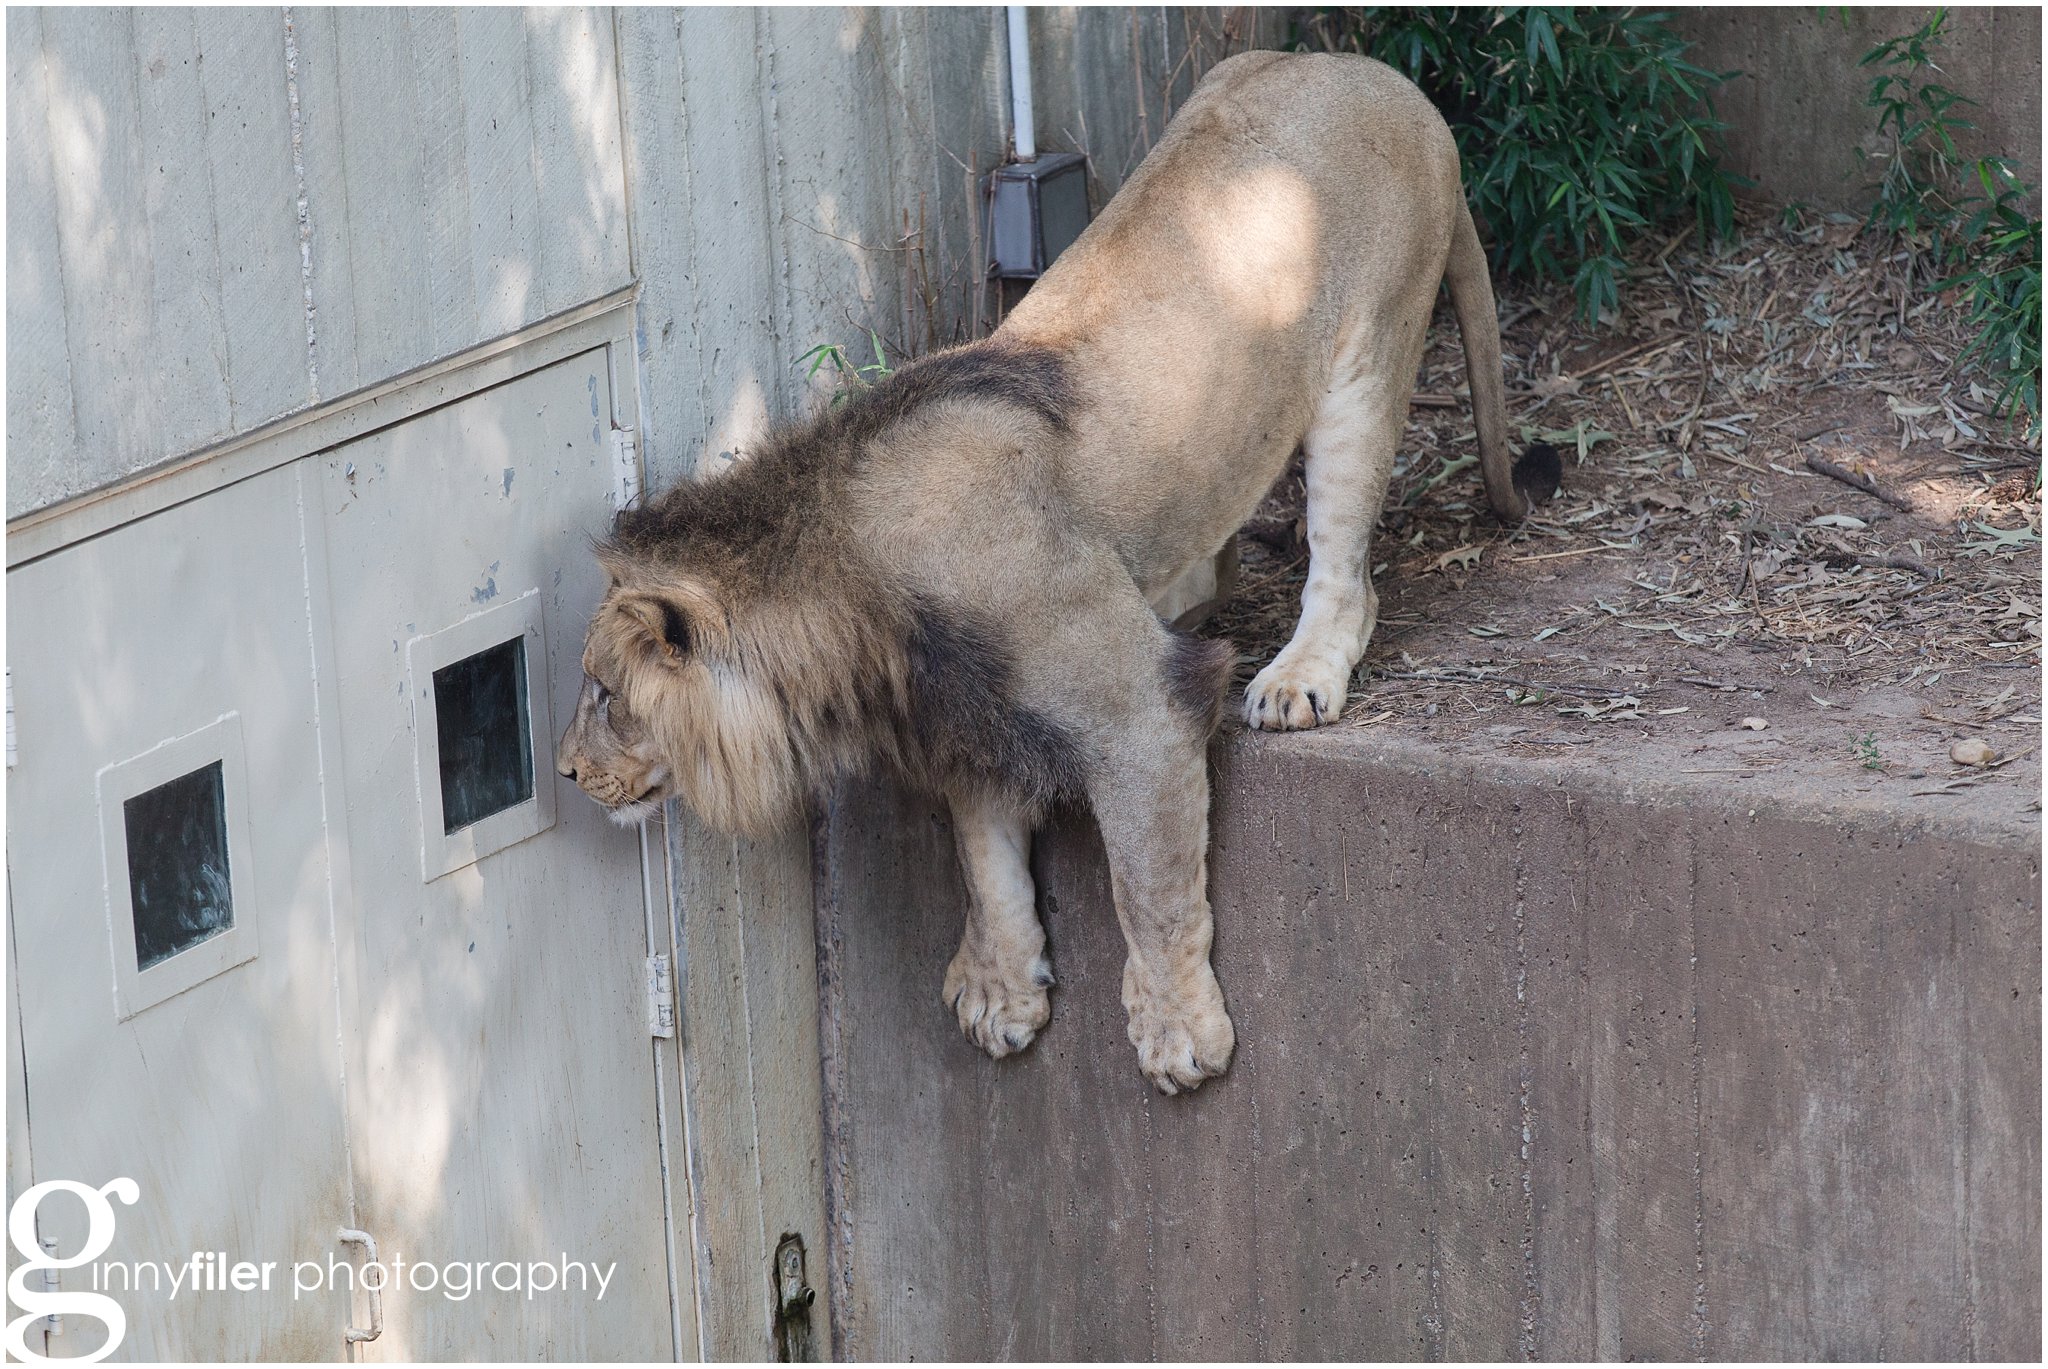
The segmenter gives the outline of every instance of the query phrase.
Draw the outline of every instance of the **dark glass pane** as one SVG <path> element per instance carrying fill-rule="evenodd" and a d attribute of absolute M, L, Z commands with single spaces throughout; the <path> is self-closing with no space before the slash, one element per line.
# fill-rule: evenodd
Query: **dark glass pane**
<path fill-rule="evenodd" d="M 535 796 L 523 637 L 513 639 L 435 671 L 433 681 L 437 718 L 438 755 L 445 830 L 450 833 Z"/>
<path fill-rule="evenodd" d="M 1087 228 L 1089 221 L 1085 164 L 1078 161 L 1070 168 L 1046 178 L 1040 187 L 1040 215 L 1045 263 L 1049 265 Z"/>
<path fill-rule="evenodd" d="M 133 924 L 139 968 L 148 968 L 233 926 L 222 766 L 218 761 L 125 801 L 124 814 Z"/>

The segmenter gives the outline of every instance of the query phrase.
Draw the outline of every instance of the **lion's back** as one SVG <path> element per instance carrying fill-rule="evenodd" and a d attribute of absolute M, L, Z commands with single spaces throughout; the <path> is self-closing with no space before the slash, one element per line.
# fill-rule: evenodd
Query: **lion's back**
<path fill-rule="evenodd" d="M 1123 552 L 1148 593 L 1218 546 L 1251 510 L 1300 440 L 1325 390 L 1340 335 L 1361 330 L 1399 333 L 1433 302 L 1463 201 L 1455 141 L 1427 97 L 1392 69 L 1364 57 L 1258 52 L 1233 57 L 1208 74 L 1130 179 L 1009 316 L 998 335 L 1071 357 L 1086 403 L 1071 469 L 1072 483 L 1128 527 Z"/>
<path fill-rule="evenodd" d="M 1459 183 L 1457 147 L 1439 111 L 1415 85 L 1388 65 L 1362 55 L 1253 52 L 1228 59 L 1207 73 L 1187 105 L 1187 136 L 1223 140 L 1249 161 L 1264 155 L 1285 161 L 1317 188 L 1320 197 L 1360 210 L 1385 201 L 1390 177 L 1406 192 L 1438 203 Z M 1174 149 L 1162 138 L 1160 162 L 1171 162 Z"/>
<path fill-rule="evenodd" d="M 1334 327 L 1357 293 L 1408 279 L 1421 258 L 1440 258 L 1462 204 L 1457 146 L 1428 97 L 1393 69 L 1363 56 L 1259 51 L 1232 56 L 1207 74 L 1156 145 L 1089 227 L 1015 309 L 1005 331 L 1055 347 L 1106 328 L 1134 336 L 1173 337 L 1185 328 L 1250 328 L 1271 335 L 1276 324 Z"/>

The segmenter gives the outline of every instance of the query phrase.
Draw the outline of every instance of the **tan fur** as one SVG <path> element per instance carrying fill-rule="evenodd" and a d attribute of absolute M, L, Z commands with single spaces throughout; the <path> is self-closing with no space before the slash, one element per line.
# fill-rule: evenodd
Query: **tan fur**
<path fill-rule="evenodd" d="M 1310 576 L 1296 637 L 1246 690 L 1247 720 L 1265 728 L 1311 727 L 1335 718 L 1376 616 L 1367 554 L 1439 282 L 1448 279 L 1465 336 L 1486 491 L 1505 518 L 1524 512 L 1509 474 L 1492 297 L 1448 129 L 1423 96 L 1389 69 L 1362 58 L 1254 53 L 1213 70 L 1130 181 L 988 341 L 926 360 L 813 423 L 783 432 L 735 471 L 622 517 L 603 555 L 615 585 L 593 620 L 584 662 L 591 680 L 557 759 L 595 797 L 615 807 L 677 796 L 722 827 L 763 828 L 837 777 L 879 767 L 951 799 L 972 910 L 943 992 L 966 1033 L 996 1056 L 1023 1048 L 1048 1020 L 1050 978 L 1027 865 L 1030 825 L 1060 796 L 1086 800 L 1100 822 L 1128 953 L 1122 993 L 1143 1072 L 1170 1093 L 1222 1072 L 1236 1040 L 1209 957 L 1206 743 L 1229 658 L 1168 632 L 1152 606 L 1232 537 L 1300 444 L 1308 449 Z"/>

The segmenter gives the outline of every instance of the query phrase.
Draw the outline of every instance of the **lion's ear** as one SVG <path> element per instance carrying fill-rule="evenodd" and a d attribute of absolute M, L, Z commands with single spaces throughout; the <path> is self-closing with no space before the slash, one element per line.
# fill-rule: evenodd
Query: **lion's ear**
<path fill-rule="evenodd" d="M 600 541 L 594 544 L 595 556 L 601 568 L 610 580 L 612 587 L 616 588 L 627 581 L 635 568 L 635 561 L 620 547 L 611 541 Z"/>
<path fill-rule="evenodd" d="M 646 647 L 671 664 L 679 664 L 688 656 L 691 646 L 691 633 L 687 614 L 679 604 L 659 593 L 639 591 L 618 595 L 615 606 L 635 632 L 643 636 Z"/>

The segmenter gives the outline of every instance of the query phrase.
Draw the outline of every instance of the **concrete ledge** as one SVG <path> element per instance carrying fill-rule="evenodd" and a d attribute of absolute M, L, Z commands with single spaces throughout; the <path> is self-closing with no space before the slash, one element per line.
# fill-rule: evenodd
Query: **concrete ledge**
<path fill-rule="evenodd" d="M 1241 1037 L 1232 1071 L 1189 1099 L 1155 1097 L 1137 1073 L 1117 1000 L 1122 951 L 1093 824 L 1071 819 L 1041 837 L 1034 861 L 1060 981 L 1051 1028 L 1021 1059 L 996 1064 L 970 1049 L 937 999 L 964 905 L 943 809 L 871 789 L 841 793 L 815 834 L 838 1343 L 854 1359 L 957 1358 L 2038 1358 L 2041 1344 L 2039 819 L 1995 814 L 1906 820 L 1869 801 L 1821 802 L 1790 781 L 1758 794 L 1701 781 L 1470 757 L 1341 729 L 1325 736 L 1219 741 L 1212 872 L 1217 964 Z"/>

